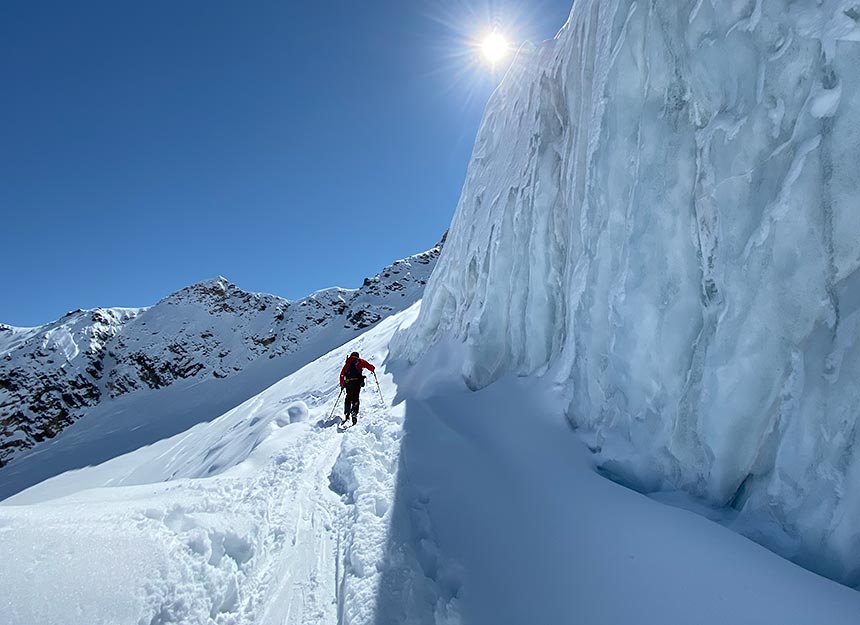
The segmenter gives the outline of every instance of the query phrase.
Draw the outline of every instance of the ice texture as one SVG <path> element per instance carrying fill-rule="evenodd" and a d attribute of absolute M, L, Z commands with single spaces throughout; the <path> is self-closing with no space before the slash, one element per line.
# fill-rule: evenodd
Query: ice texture
<path fill-rule="evenodd" d="M 854 586 L 860 585 L 860 348 L 860 10 L 856 2 L 766 0 L 677 2 L 673 0 L 577 0 L 567 23 L 554 40 L 522 51 L 487 107 L 445 250 L 429 283 L 418 321 L 394 341 L 397 352 L 413 361 L 446 337 L 466 343 L 462 372 L 471 388 L 485 387 L 506 373 L 549 376 L 564 388 L 569 419 L 586 436 L 608 474 L 645 492 L 682 489 L 711 504 L 739 509 L 738 526 L 765 544 L 819 572 Z"/>

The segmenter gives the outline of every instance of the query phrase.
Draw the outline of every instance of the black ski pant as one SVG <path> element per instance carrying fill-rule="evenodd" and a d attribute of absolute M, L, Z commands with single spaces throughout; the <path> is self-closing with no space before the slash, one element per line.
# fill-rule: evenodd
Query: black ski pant
<path fill-rule="evenodd" d="M 351 380 L 346 380 L 345 385 L 346 394 L 344 406 L 344 416 L 347 417 L 351 415 L 356 416 L 358 415 L 360 400 L 360 394 L 362 387 L 362 379 L 349 379 Z"/>

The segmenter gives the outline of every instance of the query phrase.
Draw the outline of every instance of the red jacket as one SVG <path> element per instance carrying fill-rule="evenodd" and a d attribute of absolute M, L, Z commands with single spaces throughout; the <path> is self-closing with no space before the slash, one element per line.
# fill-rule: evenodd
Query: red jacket
<path fill-rule="evenodd" d="M 347 370 L 354 360 L 358 360 L 359 368 L 360 371 L 366 369 L 372 372 L 375 372 L 375 367 L 371 364 L 363 359 L 350 356 L 347 360 L 340 373 L 340 386 L 343 387 L 345 383 L 345 375 Z"/>

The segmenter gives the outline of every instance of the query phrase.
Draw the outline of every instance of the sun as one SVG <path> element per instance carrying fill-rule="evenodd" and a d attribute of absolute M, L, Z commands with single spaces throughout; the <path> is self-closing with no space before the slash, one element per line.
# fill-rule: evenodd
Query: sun
<path fill-rule="evenodd" d="M 486 61 L 494 64 L 502 60 L 509 53 L 509 43 L 501 33 L 494 31 L 485 37 L 481 45 L 481 52 Z"/>

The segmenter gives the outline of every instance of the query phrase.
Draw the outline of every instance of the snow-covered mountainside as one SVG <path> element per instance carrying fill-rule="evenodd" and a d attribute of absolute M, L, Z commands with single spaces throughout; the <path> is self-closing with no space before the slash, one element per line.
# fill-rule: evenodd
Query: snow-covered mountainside
<path fill-rule="evenodd" d="M 162 389 L 185 379 L 229 378 L 261 359 L 275 359 L 298 352 L 313 342 L 313 353 L 308 353 L 306 363 L 393 313 L 411 306 L 421 295 L 438 256 L 441 245 L 428 251 L 396 262 L 355 290 L 331 288 L 294 302 L 272 295 L 247 293 L 221 277 L 185 288 L 147 309 L 103 309 L 74 311 L 54 323 L 34 328 L 16 328 L 0 324 L 0 468 L 17 454 L 54 436 L 100 404 L 145 389 Z"/>
<path fill-rule="evenodd" d="M 419 319 L 398 341 L 397 352 L 415 361 L 430 346 L 450 337 L 467 345 L 462 371 L 471 388 L 480 388 L 508 373 L 546 376 L 564 388 L 568 417 L 588 440 L 607 474 L 644 492 L 682 489 L 710 504 L 739 510 L 736 527 L 798 562 L 854 586 L 860 584 L 860 222 L 860 10 L 855 0 L 654 1 L 580 0 L 556 40 L 522 52 L 486 111 L 446 248 L 429 283 Z"/>
<path fill-rule="evenodd" d="M 860 604 L 859 593 L 801 569 L 746 539 L 699 516 L 652 501 L 595 474 L 586 450 L 564 420 L 553 389 L 532 379 L 508 379 L 478 393 L 470 392 L 449 366 L 460 358 L 458 351 L 435 353 L 433 361 L 412 370 L 388 358 L 388 342 L 397 328 L 414 320 L 416 309 L 396 314 L 211 421 L 99 465 L 59 475 L 0 503 L 0 622 L 7 625 L 416 625 L 560 623 L 668 625 L 746 623 L 758 625 L 856 625 Z M 364 388 L 359 424 L 341 433 L 327 417 L 338 398 L 337 372 L 350 351 L 357 350 L 378 366 L 379 387 Z"/>

